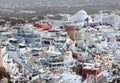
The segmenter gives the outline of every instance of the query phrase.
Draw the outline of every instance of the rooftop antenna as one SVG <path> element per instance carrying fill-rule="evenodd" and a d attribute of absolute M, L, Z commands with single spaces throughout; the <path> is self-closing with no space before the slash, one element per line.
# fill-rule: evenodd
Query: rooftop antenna
<path fill-rule="evenodd" d="M 112 11 L 108 10 L 101 10 L 99 11 L 101 15 L 101 23 L 103 27 L 103 13 L 110 13 Z"/>
<path fill-rule="evenodd" d="M 116 14 L 114 17 L 115 21 L 114 19 L 114 28 L 117 29 L 119 29 L 117 27 L 116 18 Z"/>
<path fill-rule="evenodd" d="M 104 10 L 100 10 L 100 16 L 101 14 L 100 21 L 101 19 L 101 24 L 103 24 L 103 19 L 102 21 L 103 15 L 102 17 L 103 11 Z"/>

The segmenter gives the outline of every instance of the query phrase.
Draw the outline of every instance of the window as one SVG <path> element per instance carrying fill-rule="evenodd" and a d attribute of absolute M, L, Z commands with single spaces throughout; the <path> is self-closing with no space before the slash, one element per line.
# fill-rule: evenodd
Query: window
<path fill-rule="evenodd" d="M 40 39 L 37 39 L 34 41 L 39 42 L 40 42 Z"/>
<path fill-rule="evenodd" d="M 43 41 L 45 45 L 46 44 L 50 44 L 50 41 Z"/>

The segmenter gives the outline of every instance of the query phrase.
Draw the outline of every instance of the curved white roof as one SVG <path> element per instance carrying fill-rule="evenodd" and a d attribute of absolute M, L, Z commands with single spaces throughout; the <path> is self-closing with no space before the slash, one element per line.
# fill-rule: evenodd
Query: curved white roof
<path fill-rule="evenodd" d="M 85 10 L 81 10 L 79 11 L 75 14 L 86 15 L 87 15 L 87 12 Z"/>
<path fill-rule="evenodd" d="M 84 21 L 88 16 L 86 11 L 82 10 L 80 10 L 80 11 L 76 13 L 76 14 L 71 17 L 71 20 L 74 21 Z"/>

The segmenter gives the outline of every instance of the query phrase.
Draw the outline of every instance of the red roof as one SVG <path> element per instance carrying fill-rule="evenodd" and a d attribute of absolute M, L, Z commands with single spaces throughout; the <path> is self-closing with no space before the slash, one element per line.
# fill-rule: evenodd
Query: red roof
<path fill-rule="evenodd" d="M 34 24 L 33 26 L 37 28 L 41 28 L 43 26 L 40 24 Z"/>
<path fill-rule="evenodd" d="M 48 30 L 53 26 L 50 24 L 47 25 L 37 24 L 32 25 L 37 28 L 41 28 L 43 30 Z"/>

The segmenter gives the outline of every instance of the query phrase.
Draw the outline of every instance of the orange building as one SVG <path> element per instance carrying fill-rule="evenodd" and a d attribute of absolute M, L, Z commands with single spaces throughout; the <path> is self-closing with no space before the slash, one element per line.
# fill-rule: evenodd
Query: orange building
<path fill-rule="evenodd" d="M 0 66 L 3 66 L 1 55 L 1 49 L 0 52 Z"/>

